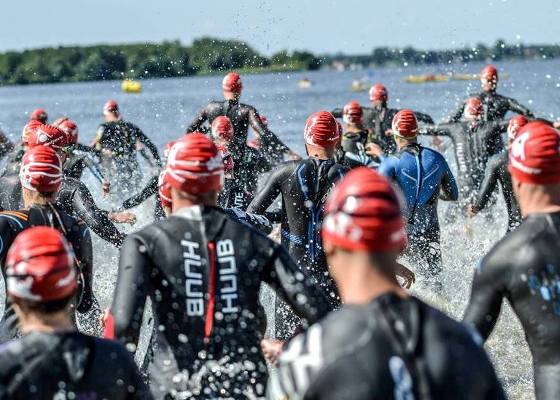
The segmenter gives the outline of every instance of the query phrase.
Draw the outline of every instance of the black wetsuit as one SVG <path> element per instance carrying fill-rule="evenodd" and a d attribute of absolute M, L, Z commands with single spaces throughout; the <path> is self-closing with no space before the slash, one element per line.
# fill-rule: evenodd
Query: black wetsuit
<path fill-rule="evenodd" d="M 116 181 L 115 189 L 128 197 L 138 189 L 138 183 L 142 180 L 142 175 L 137 158 L 137 144 L 140 143 L 146 146 L 150 153 L 153 160 L 157 166 L 161 166 L 161 160 L 156 146 L 138 127 L 130 122 L 121 120 L 102 123 L 97 130 L 96 149 L 101 152 L 102 164 L 112 176 L 112 181 Z M 140 150 L 141 155 L 151 163 L 150 157 L 142 150 Z"/>
<path fill-rule="evenodd" d="M 250 126 L 258 134 L 261 139 L 261 145 L 260 150 L 267 156 L 274 157 L 277 161 L 281 161 L 283 154 L 291 151 L 280 139 L 263 124 L 256 109 L 252 106 L 233 100 L 226 100 L 224 101 L 213 101 L 200 110 L 198 114 L 187 129 L 187 133 L 203 130 L 203 124 L 206 122 L 211 125 L 214 119 L 219 116 L 227 116 L 230 120 L 234 129 L 234 137 L 228 147 L 228 149 L 236 165 L 237 174 L 237 178 L 244 182 L 251 175 L 256 175 L 262 171 L 258 171 L 250 163 L 250 161 L 245 159 L 245 153 L 249 151 L 247 143 L 248 130 Z"/>
<path fill-rule="evenodd" d="M 93 253 L 91 239 L 87 226 L 83 222 L 72 217 L 65 212 L 57 205 L 50 204 L 42 206 L 33 206 L 27 210 L 11 211 L 0 212 L 0 262 L 2 274 L 5 280 L 5 257 L 16 236 L 24 230 L 34 226 L 50 226 L 59 230 L 66 238 L 73 247 L 78 263 L 80 282 L 80 291 L 78 298 L 77 312 L 88 313 L 97 302 L 93 293 Z M 17 336 L 17 319 L 12 308 L 8 306 L 7 299 L 5 297 L 5 311 L 0 324 L 0 342 L 5 342 Z"/>
<path fill-rule="evenodd" d="M 470 95 L 471 97 L 475 97 L 481 100 L 484 109 L 483 120 L 486 121 L 499 121 L 504 120 L 506 114 L 510 111 L 527 116 L 529 118 L 535 117 L 531 111 L 513 99 L 499 94 L 495 92 L 488 92 L 484 91 L 477 94 Z M 448 119 L 449 122 L 459 122 L 463 116 L 466 99 L 458 107 L 455 113 L 452 114 Z"/>
<path fill-rule="evenodd" d="M 105 180 L 104 176 L 97 162 L 92 159 L 91 156 L 97 157 L 99 156 L 99 152 L 91 147 L 80 144 L 75 144 L 70 155 L 65 161 L 63 167 L 64 175 L 80 180 L 85 169 L 88 168 L 92 174 L 99 182 L 103 183 Z"/>
<path fill-rule="evenodd" d="M 419 130 L 419 135 L 445 136 L 449 137 L 453 143 L 457 166 L 457 180 L 459 185 L 460 197 L 462 204 L 471 200 L 481 184 L 488 159 L 493 155 L 503 151 L 504 147 L 502 134 L 508 122 L 478 122 L 474 124 L 470 122 L 457 122 L 459 123 L 442 124 L 435 126 L 430 126 L 424 127 Z"/>
<path fill-rule="evenodd" d="M 492 156 L 488 161 L 485 172 L 485 175 L 473 204 L 476 211 L 483 210 L 487 205 L 491 199 L 491 197 L 497 188 L 499 182 L 507 210 L 508 216 L 508 225 L 507 232 L 515 229 L 521 222 L 521 213 L 513 190 L 511 176 L 508 170 L 508 153 L 505 152 Z"/>
<path fill-rule="evenodd" d="M 322 243 L 320 235 L 320 228 L 323 218 L 323 209 L 325 201 L 333 186 L 348 170 L 333 160 L 324 161 L 313 158 L 309 158 L 305 160 L 288 162 L 279 166 L 272 172 L 264 186 L 249 206 L 248 211 L 252 213 L 264 215 L 267 209 L 281 196 L 281 243 L 288 249 L 289 253 L 303 269 L 315 279 L 328 296 L 333 307 L 337 307 L 339 303 L 337 287 L 328 273 L 328 268 L 326 258 L 322 248 Z M 280 302 L 277 304 L 276 321 L 276 336 L 282 338 L 287 338 L 291 336 L 297 325 L 297 320 L 288 308 Z"/>
<path fill-rule="evenodd" d="M 124 201 L 121 208 L 125 210 L 130 209 L 139 205 L 153 195 L 155 195 L 154 218 L 155 220 L 159 220 L 165 218 L 165 213 L 161 205 L 158 189 L 158 177 L 153 176 L 148 182 L 144 188 L 137 194 L 129 198 Z"/>
<path fill-rule="evenodd" d="M 118 343 L 89 336 L 77 332 L 55 333 L 32 332 L 22 338 L 0 346 L 0 399 L 21 400 L 34 399 L 38 400 L 75 399 L 147 400 L 153 397 L 142 380 L 133 359 L 124 347 Z"/>
<path fill-rule="evenodd" d="M 350 169 L 362 166 L 367 166 L 371 168 L 375 168 L 379 166 L 379 160 L 375 160 L 366 153 L 365 146 L 367 142 L 368 135 L 368 131 L 361 131 L 359 132 L 348 132 L 344 133 L 341 143 L 341 148 L 337 150 L 335 157 L 336 162 Z"/>
<path fill-rule="evenodd" d="M 238 181 L 235 177 L 225 179 L 224 186 L 218 196 L 218 205 L 223 208 L 232 208 L 234 207 L 242 210 L 246 210 L 252 200 L 254 196 L 254 192 L 248 192 Z"/>
<path fill-rule="evenodd" d="M 381 399 L 410 400 L 416 399 L 491 400 L 506 399 L 503 391 L 487 355 L 466 327 L 414 297 L 403 299 L 394 294 L 385 294 L 364 305 L 346 305 L 291 341 L 279 358 L 277 374 L 272 377 L 269 387 L 286 395 L 282 398 L 313 400 L 362 400 Z M 270 399 L 281 398 L 271 394 Z"/>
<path fill-rule="evenodd" d="M 68 177 L 64 177 L 61 187 L 57 194 L 56 202 L 62 210 L 74 217 L 83 221 L 91 230 L 102 238 L 118 247 L 122 244 L 125 235 L 118 230 L 108 217 L 108 212 L 98 208 L 91 194 L 85 185 L 81 181 Z M 18 176 L 5 176 L 0 179 L 0 210 L 17 210 L 23 208 L 22 189 L 21 183 Z"/>
<path fill-rule="evenodd" d="M 472 286 L 471 298 L 464 317 L 464 321 L 474 326 L 485 340 L 489 337 L 499 317 L 503 298 L 507 299 L 517 316 L 522 326 L 533 357 L 536 396 L 538 400 L 560 398 L 560 255 L 558 249 L 560 245 L 560 213 L 536 213 L 528 216 L 517 229 L 505 236 L 482 260 L 476 269 Z"/>
<path fill-rule="evenodd" d="M 152 354 L 149 366 L 151 384 L 155 394 L 178 392 L 183 395 L 190 392 L 196 398 L 241 398 L 244 391 L 263 392 L 266 382 L 267 368 L 259 348 L 260 333 L 264 315 L 263 309 L 259 305 L 259 289 L 265 281 L 292 305 L 298 314 L 313 323 L 329 312 L 328 301 L 321 292 L 293 261 L 283 247 L 260 233 L 229 217 L 219 208 L 194 206 L 179 210 L 167 219 L 152 224 L 142 230 L 127 237 L 121 250 L 119 272 L 112 309 L 115 325 L 115 334 L 122 342 L 137 344 L 146 298 L 151 297 L 155 330 L 150 348 Z"/>
<path fill-rule="evenodd" d="M 21 162 L 22 158 L 26 151 L 26 147 L 22 142 L 18 142 L 13 148 L 9 154 L 8 160 L 5 167 L 3 173 L 2 171 L 2 176 L 16 175 L 19 174 Z"/>
<path fill-rule="evenodd" d="M 397 109 L 389 108 L 385 105 L 377 108 L 366 107 L 362 107 L 363 113 L 363 125 L 369 132 L 369 136 L 368 141 L 379 144 L 382 148 L 385 154 L 393 154 L 396 150 L 396 146 L 392 136 L 388 136 L 384 133 L 392 128 L 392 123 L 394 116 L 401 110 Z M 430 124 L 434 123 L 433 119 L 429 115 L 419 112 L 414 112 L 418 121 Z M 332 111 L 333 115 L 338 118 L 342 118 L 343 114 L 343 108 L 337 108 Z"/>

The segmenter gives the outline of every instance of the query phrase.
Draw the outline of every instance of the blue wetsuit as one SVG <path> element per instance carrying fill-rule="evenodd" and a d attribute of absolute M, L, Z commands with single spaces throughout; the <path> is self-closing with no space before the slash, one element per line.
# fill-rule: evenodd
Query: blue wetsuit
<path fill-rule="evenodd" d="M 338 306 L 337 289 L 328 272 L 328 268 L 320 237 L 320 228 L 323 216 L 323 207 L 326 199 L 335 182 L 347 172 L 346 168 L 338 164 L 333 160 L 321 160 L 311 157 L 305 160 L 287 162 L 278 166 L 270 175 L 262 190 L 258 193 L 247 209 L 249 213 L 264 215 L 266 211 L 276 200 L 280 195 L 281 199 L 281 241 L 301 268 L 316 279 L 324 291 L 328 294 L 333 306 Z M 293 330 L 289 328 L 290 322 L 277 324 L 284 317 L 291 318 L 282 311 L 276 315 L 277 325 L 285 330 L 281 332 L 277 330 L 277 335 L 284 338 L 290 337 Z"/>
<path fill-rule="evenodd" d="M 441 270 L 441 252 L 439 246 L 440 231 L 437 210 L 437 203 L 439 198 L 454 201 L 458 199 L 458 188 L 454 177 L 445 159 L 440 153 L 415 143 L 411 143 L 393 155 L 383 159 L 379 168 L 379 172 L 396 182 L 403 192 L 406 200 L 407 209 L 405 211 L 405 215 L 408 221 L 407 228 L 409 239 L 409 252 L 411 259 L 417 263 L 421 273 L 425 273 L 430 278 L 435 277 Z"/>

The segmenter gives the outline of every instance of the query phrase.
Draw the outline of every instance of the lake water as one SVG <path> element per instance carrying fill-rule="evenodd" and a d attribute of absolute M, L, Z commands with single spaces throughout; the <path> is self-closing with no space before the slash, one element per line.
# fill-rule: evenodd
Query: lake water
<path fill-rule="evenodd" d="M 28 113 L 39 106 L 48 110 L 51 121 L 60 116 L 67 116 L 75 120 L 80 128 L 80 140 L 86 144 L 94 137 L 97 126 L 102 120 L 102 106 L 111 97 L 119 102 L 124 117 L 138 124 L 151 139 L 161 148 L 170 140 L 180 136 L 199 108 L 210 100 L 221 98 L 221 76 L 172 79 L 145 80 L 142 94 L 123 94 L 120 89 L 120 82 L 102 82 L 0 87 L 0 128 L 16 141 L 28 117 Z M 269 127 L 289 145 L 298 151 L 303 152 L 302 132 L 305 120 L 310 113 L 322 109 L 330 110 L 354 99 L 364 104 L 368 103 L 367 92 L 353 93 L 349 90 L 352 80 L 362 78 L 369 71 L 318 71 L 301 73 L 280 73 L 243 76 L 244 90 L 242 101 L 254 105 L 269 121 Z M 420 296 L 434 303 L 456 318 L 461 318 L 469 295 L 473 266 L 505 231 L 505 216 L 503 205 L 500 201 L 490 212 L 496 222 L 491 223 L 483 216 L 444 227 L 442 233 L 445 294 L 444 298 L 434 298 L 420 288 L 414 291 Z M 453 109 L 457 101 L 478 90 L 479 81 L 455 81 L 414 85 L 402 81 L 409 74 L 438 73 L 450 71 L 477 73 L 483 65 L 474 63 L 465 66 L 381 68 L 370 70 L 371 82 L 382 82 L 388 87 L 391 107 L 410 108 L 431 114 L 435 120 L 441 120 Z M 499 69 L 509 75 L 500 82 L 499 92 L 514 97 L 529 107 L 539 116 L 552 119 L 560 115 L 560 60 L 499 62 Z M 507 306 L 487 347 L 511 398 L 532 398 L 532 371 L 531 358 L 518 322 Z M 103 305 L 109 304 L 114 285 L 118 253 L 110 246 L 96 238 L 94 242 L 96 267 L 95 288 Z M 150 204 L 141 206 L 136 210 L 141 218 L 136 227 L 125 229 L 130 231 L 150 222 Z M 102 199 L 93 179 L 86 178 L 99 202 L 107 207 L 115 198 Z M 303 77 L 309 78 L 313 84 L 311 88 L 303 90 L 298 88 L 297 81 Z M 452 153 L 448 150 L 445 154 L 453 165 Z"/>

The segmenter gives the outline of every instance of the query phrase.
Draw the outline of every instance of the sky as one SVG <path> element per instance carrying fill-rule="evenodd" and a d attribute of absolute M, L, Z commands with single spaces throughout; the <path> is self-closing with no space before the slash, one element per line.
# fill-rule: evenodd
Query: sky
<path fill-rule="evenodd" d="M 264 54 L 269 55 L 282 49 L 295 50 L 308 50 L 320 54 L 329 53 L 366 54 L 378 46 L 400 47 L 411 45 L 420 49 L 435 49 L 461 47 L 478 43 L 492 44 L 500 37 L 508 42 L 539 43 L 558 43 L 560 35 L 560 0 L 314 0 L 217 0 L 213 1 L 175 0 L 54 0 L 48 1 L 20 0 L 3 2 L 0 29 L 0 51 L 18 50 L 48 46 L 109 43 L 152 42 L 177 39 L 186 44 L 202 36 L 243 40 Z"/>

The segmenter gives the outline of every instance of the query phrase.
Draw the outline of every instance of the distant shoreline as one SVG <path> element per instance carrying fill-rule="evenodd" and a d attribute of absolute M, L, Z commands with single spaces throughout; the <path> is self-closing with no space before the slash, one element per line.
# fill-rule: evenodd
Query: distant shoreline
<path fill-rule="evenodd" d="M 358 55 L 335 54 L 319 56 L 306 51 L 281 51 L 269 57 L 263 56 L 244 42 L 201 37 L 187 47 L 178 41 L 157 43 L 60 47 L 0 53 L 0 86 L 91 81 L 108 81 L 128 79 L 141 80 L 151 78 L 163 78 L 222 74 L 226 71 L 235 70 L 242 73 L 260 73 L 306 71 L 324 68 L 340 70 L 386 66 L 441 65 L 475 62 L 498 62 L 504 60 L 528 60 L 560 58 L 560 45 L 538 45 L 508 44 L 500 40 L 491 46 L 480 44 L 467 48 L 444 50 L 418 50 L 411 47 L 399 48 L 374 48 L 370 54 Z"/>

